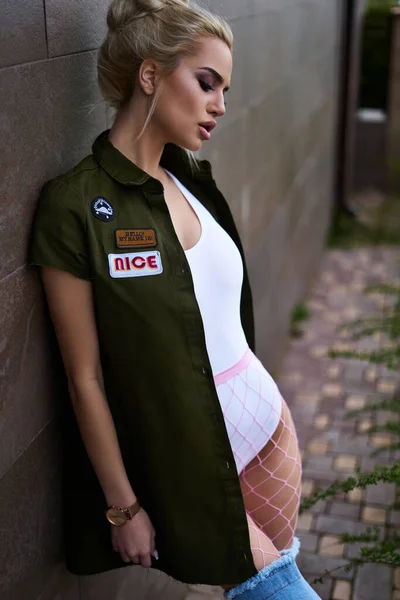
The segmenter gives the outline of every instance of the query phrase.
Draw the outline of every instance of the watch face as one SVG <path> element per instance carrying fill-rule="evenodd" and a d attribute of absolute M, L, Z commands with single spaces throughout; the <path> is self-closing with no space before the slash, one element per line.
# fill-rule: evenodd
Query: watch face
<path fill-rule="evenodd" d="M 106 516 L 110 523 L 114 524 L 112 525 L 120 526 L 126 523 L 126 519 L 127 520 L 125 515 L 122 511 L 117 508 L 109 508 L 106 512 Z"/>

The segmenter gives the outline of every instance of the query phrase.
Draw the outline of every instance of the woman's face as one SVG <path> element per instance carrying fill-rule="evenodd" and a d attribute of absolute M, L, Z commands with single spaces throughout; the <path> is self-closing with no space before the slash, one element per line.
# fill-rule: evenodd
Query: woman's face
<path fill-rule="evenodd" d="M 232 70 L 232 55 L 227 45 L 218 38 L 200 38 L 197 54 L 182 58 L 178 66 L 171 74 L 164 77 L 162 83 L 162 90 L 152 120 L 152 124 L 160 134 L 166 143 L 171 142 L 192 151 L 200 150 L 203 142 L 211 138 L 211 131 L 215 126 L 217 118 L 225 115 L 225 102 L 224 97 L 229 88 Z"/>

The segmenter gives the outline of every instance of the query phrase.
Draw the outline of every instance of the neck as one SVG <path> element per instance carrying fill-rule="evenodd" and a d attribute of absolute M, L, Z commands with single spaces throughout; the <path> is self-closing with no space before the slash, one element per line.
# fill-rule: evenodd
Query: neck
<path fill-rule="evenodd" d="M 162 139 L 160 133 L 155 130 L 154 124 L 150 121 L 140 139 L 137 139 L 141 132 L 147 116 L 148 108 L 148 103 L 145 99 L 132 106 L 132 102 L 118 111 L 113 125 L 109 134 L 109 139 L 113 145 L 118 150 L 127 158 L 141 169 L 154 178 L 159 179 L 163 173 L 159 165 L 160 161 L 166 143 Z"/>

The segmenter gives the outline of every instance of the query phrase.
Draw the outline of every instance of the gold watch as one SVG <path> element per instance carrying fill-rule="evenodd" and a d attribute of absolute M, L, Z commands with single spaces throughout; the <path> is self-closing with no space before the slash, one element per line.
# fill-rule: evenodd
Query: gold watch
<path fill-rule="evenodd" d="M 117 526 L 121 526 L 126 525 L 127 521 L 132 520 L 135 515 L 140 511 L 141 507 L 137 500 L 133 505 L 127 508 L 115 505 L 111 505 L 105 512 L 106 517 L 111 524 Z"/>

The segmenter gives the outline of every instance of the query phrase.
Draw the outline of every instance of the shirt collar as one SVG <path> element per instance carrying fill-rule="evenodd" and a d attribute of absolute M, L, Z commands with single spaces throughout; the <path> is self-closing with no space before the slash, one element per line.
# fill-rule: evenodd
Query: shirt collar
<path fill-rule="evenodd" d="M 113 179 L 124 185 L 130 186 L 141 185 L 152 179 L 152 177 L 132 162 L 113 146 L 109 139 L 109 130 L 106 130 L 98 136 L 93 145 L 92 149 L 95 160 Z M 199 169 L 192 169 L 188 156 L 184 149 L 174 144 L 167 144 L 161 158 L 160 164 L 174 174 L 178 179 L 182 176 L 191 178 L 197 180 L 212 180 L 212 176 L 210 163 L 204 160 L 198 161 Z"/>

